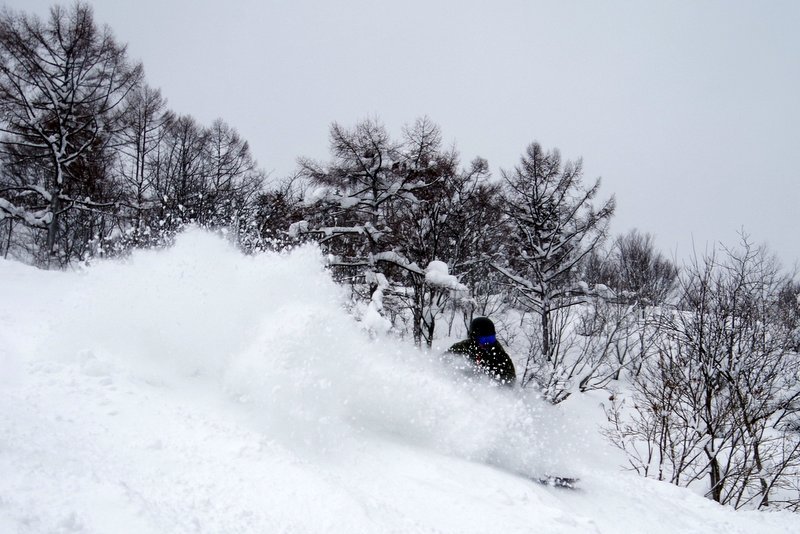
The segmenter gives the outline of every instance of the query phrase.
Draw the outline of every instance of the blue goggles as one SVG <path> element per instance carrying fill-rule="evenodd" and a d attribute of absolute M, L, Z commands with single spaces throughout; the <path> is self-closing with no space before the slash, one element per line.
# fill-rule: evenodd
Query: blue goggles
<path fill-rule="evenodd" d="M 476 337 L 476 341 L 481 345 L 485 345 L 494 344 L 496 341 L 496 337 L 493 333 L 492 335 L 482 336 L 480 336 Z"/>

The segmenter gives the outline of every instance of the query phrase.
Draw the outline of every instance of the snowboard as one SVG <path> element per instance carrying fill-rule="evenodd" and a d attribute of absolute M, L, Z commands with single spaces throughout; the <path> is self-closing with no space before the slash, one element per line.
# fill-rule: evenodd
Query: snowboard
<path fill-rule="evenodd" d="M 578 478 L 547 475 L 548 476 L 532 477 L 528 477 L 538 483 L 550 487 L 573 490 L 577 488 Z"/>
<path fill-rule="evenodd" d="M 575 490 L 579 489 L 578 486 L 579 478 L 547 474 L 543 475 L 534 475 L 510 469 L 497 465 L 487 464 L 497 469 L 515 476 L 523 478 L 545 486 L 562 489 Z"/>

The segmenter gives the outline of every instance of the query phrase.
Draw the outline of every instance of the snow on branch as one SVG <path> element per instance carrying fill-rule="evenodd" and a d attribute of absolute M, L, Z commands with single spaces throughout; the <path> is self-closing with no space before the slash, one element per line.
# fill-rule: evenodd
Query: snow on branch
<path fill-rule="evenodd" d="M 302 220 L 291 224 L 288 229 L 288 235 L 293 238 L 297 237 L 301 234 L 308 233 L 308 221 Z"/>
<path fill-rule="evenodd" d="M 424 276 L 425 272 L 415 263 L 410 262 L 399 253 L 392 251 L 385 252 L 382 252 L 370 255 L 370 260 L 372 264 L 379 262 L 389 262 L 418 275 Z"/>
<path fill-rule="evenodd" d="M 52 195 L 47 190 L 40 186 L 36 185 L 24 185 L 26 186 L 14 187 L 5 187 L 1 190 L 4 192 L 15 191 L 17 197 L 27 196 L 33 194 L 38 194 L 44 201 L 49 202 L 52 200 Z"/>
<path fill-rule="evenodd" d="M 604 284 L 597 284 L 591 289 L 585 281 L 578 281 L 575 285 L 561 288 L 557 287 L 549 291 L 545 291 L 541 284 L 534 284 L 533 282 L 513 273 L 497 263 L 491 263 L 492 267 L 506 277 L 520 290 L 524 292 L 531 293 L 538 298 L 564 298 L 587 297 L 595 297 L 610 301 L 618 297 L 616 293 Z"/>
<path fill-rule="evenodd" d="M 315 229 L 312 231 L 324 234 L 326 236 L 331 236 L 345 234 L 364 234 L 365 230 L 364 226 L 357 225 L 350 227 L 323 227 Z"/>
<path fill-rule="evenodd" d="M 366 329 L 374 334 L 384 334 L 390 330 L 392 325 L 390 321 L 381 314 L 384 308 L 384 292 L 388 289 L 390 285 L 385 275 L 371 271 L 366 271 L 365 278 L 367 283 L 374 284 L 376 288 L 361 319 L 361 323 Z"/>
<path fill-rule="evenodd" d="M 439 287 L 456 291 L 466 291 L 467 287 L 459 281 L 457 277 L 449 274 L 449 268 L 445 262 L 435 260 L 429 263 L 425 270 L 425 280 L 428 285 L 434 287 Z"/>
<path fill-rule="evenodd" d="M 310 228 L 309 222 L 305 220 L 301 220 L 291 224 L 287 231 L 288 235 L 293 238 L 305 234 L 316 234 L 325 237 L 319 241 L 323 242 L 338 236 L 352 234 L 359 234 L 357 235 L 369 234 L 369 229 L 362 225 L 348 226 L 335 226 Z"/>
<path fill-rule="evenodd" d="M 5 199 L 0 198 L 0 220 L 10 217 L 13 219 L 20 219 L 30 226 L 39 228 L 46 229 L 52 219 L 52 212 L 45 209 L 34 212 L 29 211 L 23 208 L 18 207 Z"/>
<path fill-rule="evenodd" d="M 499 272 L 503 275 L 510 279 L 516 285 L 523 289 L 534 292 L 542 292 L 541 288 L 535 285 L 530 281 L 512 273 L 512 272 L 496 263 L 492 262 L 490 265 Z"/>

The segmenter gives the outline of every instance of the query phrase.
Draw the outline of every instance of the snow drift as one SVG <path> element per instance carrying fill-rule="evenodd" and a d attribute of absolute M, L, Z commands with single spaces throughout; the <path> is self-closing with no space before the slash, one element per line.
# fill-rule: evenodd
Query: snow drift
<path fill-rule="evenodd" d="M 71 273 L 40 272 L 8 261 L 0 264 L 0 532 L 524 532 L 700 532 L 723 525 L 730 532 L 790 532 L 792 514 L 733 513 L 686 491 L 618 472 L 616 456 L 607 453 L 584 412 L 575 414 L 543 404 L 535 396 L 463 381 L 435 353 L 425 354 L 389 337 L 372 338 L 344 309 L 345 296 L 325 272 L 319 251 L 309 246 L 284 255 L 243 256 L 219 237 L 197 230 L 185 233 L 170 250 L 137 252 L 127 261 L 108 261 Z M 520 476 L 548 473 L 580 474 L 584 490 L 570 493 L 539 486 Z"/>

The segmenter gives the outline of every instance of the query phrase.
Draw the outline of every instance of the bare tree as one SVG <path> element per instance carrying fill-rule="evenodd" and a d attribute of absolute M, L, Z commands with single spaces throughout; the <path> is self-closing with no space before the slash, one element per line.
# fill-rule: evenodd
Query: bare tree
<path fill-rule="evenodd" d="M 247 143 L 236 130 L 221 119 L 216 119 L 208 130 L 208 141 L 206 149 L 208 176 L 199 206 L 198 223 L 207 225 L 228 227 L 238 234 L 240 223 L 249 216 L 249 212 L 254 206 L 256 195 L 261 189 L 265 176 L 258 168 Z"/>
<path fill-rule="evenodd" d="M 119 152 L 118 165 L 124 188 L 133 212 L 132 232 L 131 239 L 133 245 L 139 244 L 145 229 L 146 213 L 158 205 L 152 178 L 151 157 L 161 143 L 174 116 L 166 107 L 166 101 L 162 96 L 160 91 L 144 84 L 134 90 L 128 99 L 123 117 L 123 127 L 118 134 L 117 148 Z"/>
<path fill-rule="evenodd" d="M 170 123 L 158 147 L 151 153 L 150 162 L 152 170 L 150 174 L 150 184 L 159 203 L 159 208 L 154 214 L 156 218 L 153 222 L 163 231 L 173 232 L 186 223 L 197 221 L 202 204 L 203 195 L 206 189 L 206 178 L 209 172 L 205 155 L 208 148 L 208 133 L 192 116 L 182 115 Z"/>
<path fill-rule="evenodd" d="M 96 143 L 107 141 L 119 126 L 118 112 L 124 99 L 142 80 L 142 67 L 128 63 L 125 46 L 118 44 L 107 27 L 97 28 L 89 5 L 78 3 L 71 8 L 53 7 L 47 20 L 6 10 L 0 17 L 0 129 L 5 135 L 0 142 L 5 154 L 14 156 L 16 150 L 27 151 L 27 155 L 40 161 L 48 170 L 42 181 L 31 183 L 18 178 L 0 185 L 0 209 L 7 215 L 22 220 L 29 226 L 46 230 L 45 251 L 48 264 L 54 250 L 62 214 L 74 208 L 92 210 L 109 207 L 104 203 L 71 194 L 71 183 L 85 179 L 72 168 Z"/>
<path fill-rule="evenodd" d="M 653 236 L 634 229 L 617 237 L 607 252 L 594 251 L 587 260 L 586 272 L 587 280 L 590 284 L 601 283 L 613 289 L 617 300 L 629 303 L 638 303 L 642 305 L 658 305 L 666 301 L 670 293 L 674 289 L 679 269 L 662 254 L 656 250 Z"/>
<path fill-rule="evenodd" d="M 796 497 L 787 497 L 784 491 L 796 484 L 800 475 L 800 438 L 796 426 L 800 404 L 800 384 L 796 381 L 800 367 L 800 357 L 792 348 L 792 332 L 796 325 L 781 321 L 781 295 L 788 282 L 775 261 L 763 247 L 754 247 L 745 236 L 739 249 L 725 249 L 721 257 L 711 255 L 688 266 L 681 278 L 679 309 L 663 315 L 665 330 L 659 340 L 658 356 L 646 360 L 642 373 L 635 378 L 634 414 L 627 422 L 616 413 L 613 417 L 615 442 L 630 452 L 644 445 L 651 454 L 631 458 L 636 468 L 646 474 L 657 464 L 658 477 L 686 487 L 705 481 L 709 498 L 738 507 L 754 504 L 760 508 L 781 501 L 790 506 L 799 504 Z"/>
<path fill-rule="evenodd" d="M 635 376 L 639 373 L 645 360 L 656 352 L 662 324 L 660 318 L 663 307 L 675 290 L 678 268 L 655 249 L 653 238 L 634 229 L 616 238 L 608 250 L 595 249 L 585 258 L 581 274 L 588 287 L 594 287 L 599 297 L 583 308 L 580 315 L 580 329 L 584 332 L 579 343 L 581 352 L 585 357 L 576 358 L 576 362 L 594 362 L 582 370 L 579 386 L 580 391 L 608 386 L 613 381 L 619 380 L 622 372 L 626 371 Z M 597 291 L 605 287 L 611 290 Z"/>

